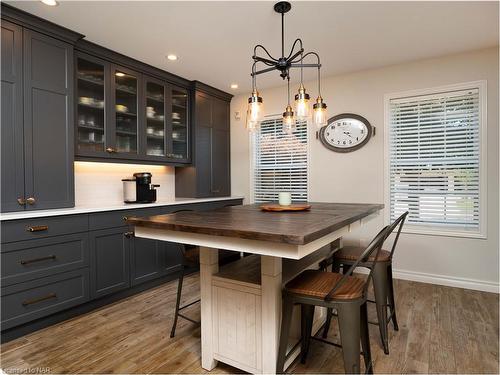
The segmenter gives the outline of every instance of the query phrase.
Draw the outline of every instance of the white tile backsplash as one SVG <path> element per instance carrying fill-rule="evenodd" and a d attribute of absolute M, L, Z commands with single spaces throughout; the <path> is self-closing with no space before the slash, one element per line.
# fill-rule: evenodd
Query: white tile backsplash
<path fill-rule="evenodd" d="M 109 163 L 85 162 L 75 162 L 75 206 L 93 206 L 101 204 L 118 204 L 123 202 L 123 197 L 122 178 L 132 177 L 133 173 L 146 171 L 152 173 L 152 183 L 161 185 L 157 190 L 157 200 L 163 201 L 175 199 L 175 167 L 144 165 Z"/>

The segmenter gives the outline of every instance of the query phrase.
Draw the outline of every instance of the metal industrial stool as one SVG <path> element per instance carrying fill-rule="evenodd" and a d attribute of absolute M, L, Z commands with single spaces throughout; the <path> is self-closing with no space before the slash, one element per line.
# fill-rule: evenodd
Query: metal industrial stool
<path fill-rule="evenodd" d="M 284 291 L 283 312 L 277 366 L 277 371 L 282 373 L 287 356 L 286 352 L 293 308 L 297 304 L 301 304 L 301 326 L 302 330 L 301 347 L 301 362 L 305 363 L 311 338 L 336 346 L 342 347 L 345 373 L 360 373 L 360 340 L 367 374 L 373 372 L 371 356 L 366 303 L 368 287 L 371 279 L 372 267 L 366 280 L 351 276 L 354 270 L 362 264 L 374 264 L 387 234 L 388 226 L 381 231 L 361 254 L 345 274 L 334 273 L 317 270 L 306 270 L 286 284 Z M 336 310 L 339 322 L 341 345 L 326 340 L 318 337 L 311 337 L 314 312 L 316 305 Z"/>
<path fill-rule="evenodd" d="M 397 233 L 391 249 L 391 251 L 381 250 L 377 259 L 374 263 L 369 258 L 369 264 L 362 264 L 362 266 L 372 269 L 372 273 L 375 301 L 369 300 L 368 301 L 376 304 L 378 321 L 371 324 L 378 324 L 382 343 L 385 354 L 389 354 L 388 335 L 388 324 L 391 320 L 395 330 L 398 331 L 394 294 L 392 267 L 392 259 L 403 225 L 409 212 L 404 212 L 395 222 L 390 225 L 387 238 L 398 226 Z M 320 268 L 326 271 L 329 264 L 332 264 L 332 272 L 339 272 L 341 266 L 343 270 L 355 263 L 364 250 L 362 247 L 350 246 L 345 246 L 337 251 L 329 258 L 320 263 Z M 328 309 L 327 318 L 323 333 L 323 338 L 327 337 L 333 312 L 331 309 Z M 390 310 L 389 316 L 387 312 L 387 306 Z"/>

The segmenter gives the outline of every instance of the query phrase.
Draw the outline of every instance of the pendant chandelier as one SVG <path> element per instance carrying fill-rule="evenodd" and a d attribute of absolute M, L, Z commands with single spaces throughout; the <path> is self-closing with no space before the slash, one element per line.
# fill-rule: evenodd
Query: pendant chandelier
<path fill-rule="evenodd" d="M 280 74 L 283 80 L 287 79 L 287 104 L 283 113 L 283 131 L 288 134 L 292 134 L 295 129 L 296 121 L 307 121 L 310 115 L 310 95 L 307 93 L 303 83 L 303 68 L 317 68 L 318 74 L 318 96 L 313 106 L 312 121 L 319 129 L 327 123 L 327 107 L 321 96 L 320 72 L 321 66 L 319 55 L 315 52 L 309 52 L 305 53 L 301 39 L 297 38 L 294 42 L 288 56 L 285 56 L 284 35 L 284 16 L 291 8 L 291 3 L 284 1 L 274 4 L 274 10 L 281 14 L 282 30 L 282 40 L 281 57 L 275 58 L 271 55 L 265 47 L 259 44 L 254 47 L 253 62 L 251 75 L 252 79 L 252 93 L 248 100 L 247 119 L 247 130 L 254 131 L 258 129 L 263 118 L 263 100 L 257 89 L 256 77 L 261 74 L 277 70 Z M 290 68 L 300 68 L 300 84 L 295 99 L 294 107 L 292 107 L 290 97 Z M 304 60 L 311 57 L 315 58 L 315 62 L 311 63 L 304 63 Z M 264 65 L 263 69 L 257 70 L 257 62 Z M 265 53 L 265 57 L 257 56 L 258 51 Z"/>

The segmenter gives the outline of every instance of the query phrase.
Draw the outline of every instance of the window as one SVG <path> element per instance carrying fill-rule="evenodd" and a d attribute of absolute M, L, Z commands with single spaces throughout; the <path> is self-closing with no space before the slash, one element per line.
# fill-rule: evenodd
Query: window
<path fill-rule="evenodd" d="M 473 85 L 463 86 L 413 95 L 395 95 L 387 98 L 388 132 L 387 143 L 389 154 L 388 181 L 389 211 L 390 221 L 394 220 L 405 211 L 409 211 L 407 222 L 409 231 L 443 234 L 453 234 L 467 236 L 484 236 L 483 229 L 485 225 L 484 202 L 483 159 L 485 152 L 484 136 L 482 127 L 486 121 L 481 117 L 485 115 L 482 105 L 485 101 L 484 84 L 480 82 Z"/>
<path fill-rule="evenodd" d="M 253 200 L 256 202 L 277 201 L 279 192 L 290 192 L 294 201 L 307 201 L 308 197 L 308 135 L 306 122 L 297 123 L 297 127 L 294 133 L 289 136 L 282 131 L 282 119 L 266 119 L 261 123 L 260 130 L 254 134 L 253 143 Z"/>

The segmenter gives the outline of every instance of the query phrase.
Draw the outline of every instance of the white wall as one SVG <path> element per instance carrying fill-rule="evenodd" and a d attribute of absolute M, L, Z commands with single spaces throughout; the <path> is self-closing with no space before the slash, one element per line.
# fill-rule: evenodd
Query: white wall
<path fill-rule="evenodd" d="M 397 277 L 483 290 L 498 291 L 499 279 L 499 220 L 498 109 L 498 48 L 483 50 L 381 68 L 326 78 L 322 82 L 322 94 L 328 106 L 329 116 L 345 112 L 357 113 L 367 118 L 376 129 L 377 134 L 365 147 L 352 153 L 342 154 L 329 151 L 315 137 L 314 130 L 310 135 L 310 201 L 369 203 L 384 203 L 384 94 L 401 91 L 435 87 L 450 84 L 482 80 L 487 80 L 488 90 L 488 161 L 488 198 L 487 240 L 424 235 L 404 234 L 394 258 Z M 245 117 L 247 94 L 234 97 L 231 104 L 231 159 L 232 193 L 250 198 L 250 164 L 249 135 L 245 128 Z M 266 114 L 279 114 L 286 104 L 285 86 L 276 74 L 278 88 L 261 91 Z M 383 214 L 378 219 L 345 241 L 367 241 L 383 226 Z M 316 95 L 316 83 L 305 84 L 313 99 Z M 234 113 L 240 111 L 242 120 L 235 120 Z M 296 88 L 297 81 L 290 86 Z"/>
<path fill-rule="evenodd" d="M 75 205 L 79 207 L 94 207 L 105 204 L 106 205 L 123 204 L 123 196 L 122 179 L 130 177 L 136 172 L 143 172 L 147 171 L 152 173 L 152 183 L 161 185 L 157 190 L 157 201 L 172 201 L 175 197 L 175 171 L 173 167 L 145 165 L 110 163 L 80 162 L 75 162 Z"/>

